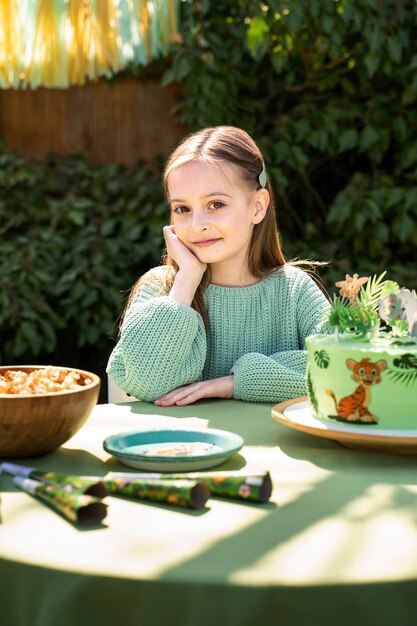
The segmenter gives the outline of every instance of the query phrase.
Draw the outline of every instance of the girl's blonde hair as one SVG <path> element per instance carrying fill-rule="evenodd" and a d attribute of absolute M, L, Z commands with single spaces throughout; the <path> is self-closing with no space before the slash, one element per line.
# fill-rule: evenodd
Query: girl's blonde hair
<path fill-rule="evenodd" d="M 254 141 L 244 130 L 231 126 L 218 126 L 198 131 L 186 137 L 173 152 L 166 163 L 163 178 L 166 196 L 168 194 L 167 183 L 169 174 L 176 168 L 191 161 L 201 161 L 211 165 L 223 162 L 237 167 L 242 180 L 251 190 L 261 189 L 259 177 L 264 167 L 264 161 L 260 150 Z M 283 253 L 276 221 L 274 193 L 268 179 L 265 188 L 269 191 L 270 201 L 264 219 L 254 226 L 248 252 L 248 267 L 253 276 L 260 279 L 264 278 L 287 262 Z M 206 327 L 208 327 L 208 316 L 203 299 L 203 295 L 209 281 L 209 269 L 208 267 L 194 296 L 192 307 L 201 314 Z M 163 262 L 171 268 L 167 273 L 165 286 L 168 294 L 172 286 L 178 267 L 174 260 L 166 254 Z M 130 306 L 141 283 L 139 278 L 132 290 L 126 308 Z M 295 262 L 291 264 L 301 264 L 301 262 Z M 302 262 L 308 266 L 310 262 Z"/>

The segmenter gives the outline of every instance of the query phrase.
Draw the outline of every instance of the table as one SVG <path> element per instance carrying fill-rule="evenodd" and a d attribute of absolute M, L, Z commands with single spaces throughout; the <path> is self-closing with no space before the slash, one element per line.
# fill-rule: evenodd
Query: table
<path fill-rule="evenodd" d="M 246 446 L 220 469 L 270 470 L 275 487 L 270 502 L 265 505 L 211 498 L 203 510 L 187 510 L 118 498 L 108 498 L 109 515 L 98 528 L 80 530 L 27 494 L 15 489 L 9 477 L 2 477 L 3 523 L 0 527 L 0 623 L 9 626 L 120 626 L 212 626 L 343 625 L 415 626 L 417 619 L 417 517 L 416 456 L 399 456 L 349 450 L 333 442 L 287 428 L 271 419 L 271 405 L 209 399 L 187 407 L 160 408 L 146 403 L 98 405 L 83 428 L 67 444 L 48 456 L 20 461 L 40 468 L 82 474 L 105 475 L 109 470 L 130 471 L 102 450 L 102 439 L 111 434 L 153 424 L 196 424 L 235 431 L 244 437 Z"/>

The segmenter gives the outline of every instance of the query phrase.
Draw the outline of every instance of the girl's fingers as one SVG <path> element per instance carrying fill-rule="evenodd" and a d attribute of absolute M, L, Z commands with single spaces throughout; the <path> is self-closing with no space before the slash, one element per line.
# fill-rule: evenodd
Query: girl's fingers
<path fill-rule="evenodd" d="M 165 401 L 171 401 L 183 396 L 187 391 L 187 387 L 180 387 L 164 395 L 160 400 Z"/>
<path fill-rule="evenodd" d="M 194 392 L 183 398 L 176 401 L 176 405 L 181 406 L 187 405 L 197 401 L 198 400 L 204 397 L 206 397 L 206 393 L 203 391 L 199 390 Z"/>
<path fill-rule="evenodd" d="M 173 226 L 164 226 L 163 230 L 166 246 L 169 256 L 175 260 L 179 267 L 189 267 L 194 272 L 204 272 L 206 268 L 206 264 L 201 263 L 198 258 L 177 236 L 175 232 L 175 227 Z"/>
<path fill-rule="evenodd" d="M 229 398 L 233 397 L 233 376 L 230 376 L 222 378 L 199 382 L 175 389 L 154 402 L 155 405 L 160 406 L 186 405 L 206 397 L 220 397 Z"/>
<path fill-rule="evenodd" d="M 183 398 L 188 396 L 193 389 L 200 384 L 191 384 L 193 385 L 178 388 L 166 394 L 154 402 L 157 406 L 161 404 L 166 406 L 175 404 L 179 400 L 183 399 Z"/>

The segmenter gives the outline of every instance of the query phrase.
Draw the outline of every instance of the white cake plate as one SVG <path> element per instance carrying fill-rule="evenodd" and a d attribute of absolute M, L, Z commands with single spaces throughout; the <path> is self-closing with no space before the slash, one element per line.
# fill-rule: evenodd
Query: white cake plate
<path fill-rule="evenodd" d="M 306 397 L 302 397 L 277 404 L 272 409 L 272 417 L 277 421 L 289 427 L 299 431 L 320 437 L 334 440 L 346 447 L 371 450 L 397 454 L 417 454 L 417 430 L 392 430 L 374 429 L 370 426 L 357 426 L 330 422 L 316 418 L 312 413 Z"/>

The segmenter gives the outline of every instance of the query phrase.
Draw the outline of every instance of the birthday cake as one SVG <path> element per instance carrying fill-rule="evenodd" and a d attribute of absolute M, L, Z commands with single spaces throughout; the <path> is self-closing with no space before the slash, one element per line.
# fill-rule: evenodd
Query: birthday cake
<path fill-rule="evenodd" d="M 395 281 L 384 280 L 385 273 L 371 278 L 346 275 L 346 280 L 335 283 L 340 289 L 339 295 L 334 297 L 327 321 L 332 334 L 313 335 L 306 339 L 307 351 L 307 371 L 306 376 L 308 401 L 313 414 L 317 419 L 380 429 L 417 430 L 417 297 L 415 292 L 400 287 Z"/>

